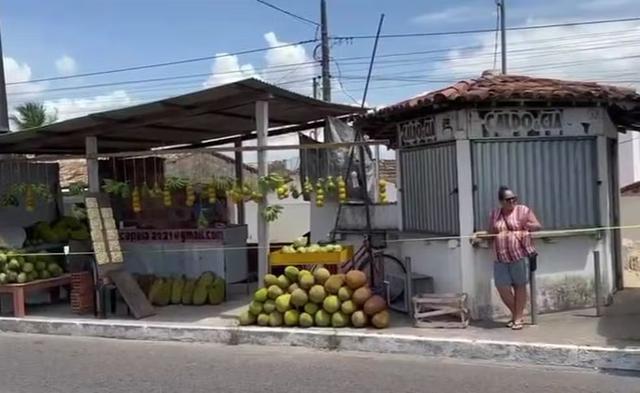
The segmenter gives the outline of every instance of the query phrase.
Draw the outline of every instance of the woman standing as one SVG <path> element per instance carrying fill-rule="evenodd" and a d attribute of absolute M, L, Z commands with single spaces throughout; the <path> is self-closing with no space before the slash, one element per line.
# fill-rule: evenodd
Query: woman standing
<path fill-rule="evenodd" d="M 502 300 L 512 314 L 511 321 L 506 325 L 514 330 L 521 330 L 523 326 L 523 314 L 527 299 L 528 268 L 527 263 L 527 258 L 536 253 L 532 243 L 530 232 L 541 230 L 541 225 L 532 210 L 523 204 L 518 204 L 517 196 L 510 188 L 503 186 L 498 190 L 498 199 L 501 206 L 491 212 L 490 221 L 490 230 L 493 240 L 496 257 L 494 264 L 494 279 L 496 287 Z"/>

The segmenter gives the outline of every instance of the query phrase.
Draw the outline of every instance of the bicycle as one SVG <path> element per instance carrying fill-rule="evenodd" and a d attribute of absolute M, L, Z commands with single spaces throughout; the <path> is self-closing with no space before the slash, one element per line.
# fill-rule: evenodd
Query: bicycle
<path fill-rule="evenodd" d="M 383 253 L 386 246 L 386 240 L 379 245 L 374 244 L 368 234 L 365 233 L 363 242 L 351 259 L 341 266 L 341 271 L 357 270 L 364 271 L 367 276 L 368 282 L 374 293 L 386 297 L 388 305 L 402 298 L 405 294 L 405 288 L 407 280 L 407 268 L 399 259 L 392 255 Z"/>

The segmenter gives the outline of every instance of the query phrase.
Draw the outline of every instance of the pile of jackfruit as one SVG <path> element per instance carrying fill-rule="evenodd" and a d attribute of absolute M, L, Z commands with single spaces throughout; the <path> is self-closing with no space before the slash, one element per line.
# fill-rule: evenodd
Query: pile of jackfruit
<path fill-rule="evenodd" d="M 194 305 L 206 305 L 204 304 L 216 305 L 221 304 L 225 299 L 225 280 L 215 274 L 209 271 L 203 273 L 196 279 L 191 279 L 184 276 L 176 277 L 156 277 L 152 275 L 144 275 L 136 277 L 141 288 L 153 305 L 163 307 L 171 304 Z"/>
<path fill-rule="evenodd" d="M 67 243 L 70 240 L 76 240 L 83 241 L 89 239 L 90 233 L 85 222 L 81 221 L 74 217 L 63 217 L 58 220 L 51 223 L 45 222 L 39 222 L 27 229 L 28 237 L 25 243 L 25 247 L 36 246 L 44 243 L 49 244 Z"/>

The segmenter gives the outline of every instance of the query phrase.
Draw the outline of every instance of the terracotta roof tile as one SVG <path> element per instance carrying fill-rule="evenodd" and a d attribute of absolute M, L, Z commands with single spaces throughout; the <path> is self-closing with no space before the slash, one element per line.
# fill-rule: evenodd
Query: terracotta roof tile
<path fill-rule="evenodd" d="M 369 116 L 374 117 L 378 114 L 389 114 L 406 110 L 429 107 L 442 102 L 476 103 L 491 100 L 504 101 L 523 99 L 558 101 L 565 100 L 595 100 L 593 99 L 619 101 L 628 100 L 640 102 L 640 96 L 632 89 L 599 84 L 591 82 L 567 81 L 563 80 L 514 75 L 496 75 L 485 71 L 480 78 L 476 79 L 458 82 L 451 86 L 421 95 L 384 108 Z"/>

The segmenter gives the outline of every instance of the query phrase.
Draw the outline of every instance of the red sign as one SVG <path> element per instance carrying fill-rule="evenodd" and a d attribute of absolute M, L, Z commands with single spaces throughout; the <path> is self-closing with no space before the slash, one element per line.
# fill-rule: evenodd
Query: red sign
<path fill-rule="evenodd" d="M 221 230 L 217 229 L 176 229 L 154 230 L 142 230 L 137 229 L 133 230 L 119 230 L 119 236 L 120 242 L 205 242 L 223 239 L 223 234 Z"/>

